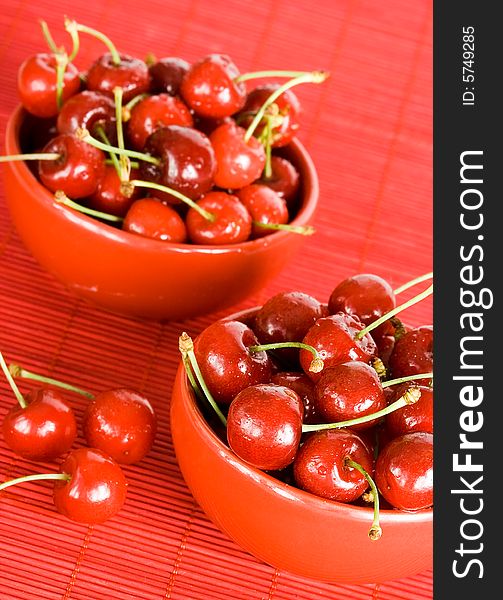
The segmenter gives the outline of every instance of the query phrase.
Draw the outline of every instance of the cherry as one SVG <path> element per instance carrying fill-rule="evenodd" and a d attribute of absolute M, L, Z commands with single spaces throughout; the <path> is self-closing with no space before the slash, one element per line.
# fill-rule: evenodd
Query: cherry
<path fill-rule="evenodd" d="M 17 89 L 23 107 L 33 115 L 44 118 L 56 116 L 59 110 L 58 101 L 58 68 L 64 71 L 62 77 L 61 98 L 60 102 L 63 103 L 79 91 L 81 84 L 78 69 L 71 63 L 66 63 L 58 67 L 58 61 L 64 60 L 62 56 L 48 53 L 39 53 L 26 59 L 19 68 L 17 79 Z"/>
<path fill-rule="evenodd" d="M 151 91 L 155 94 L 166 93 L 172 96 L 178 95 L 181 83 L 184 76 L 190 68 L 190 64 L 182 58 L 174 57 L 166 57 L 158 60 L 149 66 L 149 71 L 151 79 Z"/>
<path fill-rule="evenodd" d="M 206 385 L 216 401 L 228 406 L 240 391 L 249 386 L 270 381 L 271 371 L 270 359 L 265 351 L 251 352 L 247 348 L 257 345 L 258 341 L 252 329 L 240 321 L 229 320 L 215 322 L 200 333 L 194 342 L 194 352 Z"/>
<path fill-rule="evenodd" d="M 315 397 L 314 384 L 308 376 L 304 373 L 292 371 L 278 371 L 271 376 L 271 383 L 287 387 L 296 392 L 303 402 L 304 412 L 303 422 L 309 424 L 319 423 L 319 416 L 316 408 Z"/>
<path fill-rule="evenodd" d="M 381 495 L 394 507 L 402 510 L 413 511 L 427 508 L 433 505 L 433 434 L 424 432 L 411 432 L 392 439 L 380 450 L 375 467 L 375 480 Z"/>
<path fill-rule="evenodd" d="M 417 387 L 421 393 L 419 400 L 415 403 L 404 407 L 401 410 L 395 411 L 386 416 L 385 421 L 387 431 L 391 437 L 397 437 L 403 434 L 416 431 L 429 433 L 433 433 L 433 388 L 422 385 Z M 392 402 L 403 393 L 404 383 L 393 390 L 388 402 Z"/>
<path fill-rule="evenodd" d="M 180 88 L 180 93 L 184 100 L 195 113 L 206 117 L 219 118 L 229 116 L 239 111 L 244 105 L 246 98 L 246 87 L 243 83 L 235 80 L 240 75 L 237 68 L 228 55 L 215 53 L 204 57 L 191 65 L 188 71 L 184 76 Z"/>
<path fill-rule="evenodd" d="M 253 222 L 252 233 L 253 238 L 261 237 L 270 233 L 268 229 L 259 225 L 262 224 L 284 224 L 288 223 L 289 217 L 288 209 L 285 200 L 270 188 L 266 186 L 258 184 L 251 184 L 238 190 L 236 194 L 242 203 L 247 209 L 251 216 Z"/>
<path fill-rule="evenodd" d="M 87 73 L 86 80 L 87 89 L 99 92 L 108 96 L 113 97 L 115 88 L 119 87 L 123 89 L 123 98 L 126 103 L 137 95 L 148 92 L 150 85 L 150 77 L 147 65 L 139 59 L 125 54 L 119 54 L 120 61 L 117 64 L 112 53 L 106 53 L 101 56 L 92 64 Z"/>
<path fill-rule="evenodd" d="M 197 206 L 213 216 L 209 219 L 191 207 L 188 211 L 186 217 L 186 223 L 189 239 L 196 244 L 219 245 L 239 243 L 246 241 L 250 237 L 252 226 L 252 220 L 250 214 L 237 196 L 221 191 L 210 191 L 197 201 Z"/>
<path fill-rule="evenodd" d="M 130 116 L 127 122 L 127 133 L 128 139 L 132 147 L 138 150 L 143 150 L 148 136 L 161 127 L 169 125 L 177 125 L 191 127 L 193 123 L 192 115 L 186 105 L 178 98 L 165 93 L 162 93 L 157 95 L 149 96 L 138 102 L 134 105 L 130 112 Z"/>
<path fill-rule="evenodd" d="M 65 102 L 62 107 L 57 118 L 57 128 L 59 133 L 64 134 L 75 134 L 79 128 L 84 128 L 89 130 L 93 135 L 97 135 L 98 128 L 102 127 L 108 138 L 115 139 L 116 135 L 116 129 L 115 108 L 113 100 L 109 97 L 101 93 L 89 90 L 85 90 L 74 95 Z"/>
<path fill-rule="evenodd" d="M 290 161 L 280 156 L 272 155 L 270 164 L 271 172 L 269 175 L 264 172 L 257 183 L 268 186 L 286 200 L 288 208 L 293 208 L 295 204 L 300 183 L 300 174 Z"/>
<path fill-rule="evenodd" d="M 409 330 L 396 341 L 392 352 L 389 359 L 389 365 L 392 376 L 396 378 L 425 372 L 433 370 L 433 326 L 427 325 L 418 327 Z"/>
<path fill-rule="evenodd" d="M 100 181 L 94 193 L 87 198 L 87 205 L 93 209 L 116 216 L 124 217 L 127 213 L 134 201 L 139 198 L 140 190 L 134 188 L 131 195 L 124 194 L 122 183 L 117 173 L 117 169 L 112 165 L 106 165 L 104 174 Z M 136 176 L 136 171 L 132 169 L 131 176 Z"/>
<path fill-rule="evenodd" d="M 368 362 L 376 356 L 377 347 L 370 334 L 366 334 L 360 338 L 356 337 L 364 325 L 355 317 L 343 312 L 339 312 L 332 315 L 318 319 L 305 335 L 303 342 L 314 347 L 319 353 L 325 364 L 325 368 L 352 360 Z M 300 350 L 300 363 L 305 372 L 316 382 L 321 374 L 308 371 L 312 357 L 304 350 Z"/>
<path fill-rule="evenodd" d="M 137 234 L 142 236 L 169 242 L 182 243 L 186 241 L 187 237 L 187 232 L 185 224 L 181 216 L 170 206 L 163 203 L 157 198 L 148 197 L 135 200 L 129 209 L 124 219 L 122 228 L 126 231 Z"/>
<path fill-rule="evenodd" d="M 100 449 L 120 464 L 134 464 L 143 459 L 150 450 L 155 438 L 157 427 L 157 421 L 155 413 L 148 399 L 137 391 L 125 388 L 119 388 L 105 391 L 98 394 L 90 401 L 85 410 L 82 421 L 83 434 L 89 446 Z"/>
<path fill-rule="evenodd" d="M 261 470 L 276 470 L 284 468 L 293 462 L 300 442 L 303 411 L 302 399 L 290 388 L 271 384 L 259 384 L 250 386 L 238 393 L 230 405 L 227 420 L 227 438 L 230 448 L 243 460 Z"/>
<path fill-rule="evenodd" d="M 233 120 L 223 124 L 216 128 L 209 137 L 215 153 L 216 163 L 216 171 L 214 177 L 215 185 L 225 189 L 237 189 L 242 188 L 252 183 L 261 176 L 265 163 L 265 153 L 263 145 L 255 138 L 245 141 L 246 130 L 237 125 Z"/>
<path fill-rule="evenodd" d="M 321 372 L 320 377 L 315 386 L 316 408 L 325 422 L 345 421 L 374 413 L 383 409 L 387 404 L 383 388 L 375 370 L 366 363 L 356 360 L 352 360 L 347 362 L 338 364 L 325 369 Z M 354 426 L 354 430 L 363 430 L 375 425 L 376 421 L 369 421 Z"/>
<path fill-rule="evenodd" d="M 148 137 L 144 147 L 144 152 L 158 158 L 158 164 L 143 162 L 140 166 L 140 172 L 144 179 L 170 187 L 192 199 L 196 199 L 211 189 L 213 185 L 216 168 L 216 162 L 214 150 L 207 136 L 194 128 L 175 125 L 170 125 L 159 128 Z M 171 196 L 163 195 L 167 202 L 173 203 L 177 201 Z"/>

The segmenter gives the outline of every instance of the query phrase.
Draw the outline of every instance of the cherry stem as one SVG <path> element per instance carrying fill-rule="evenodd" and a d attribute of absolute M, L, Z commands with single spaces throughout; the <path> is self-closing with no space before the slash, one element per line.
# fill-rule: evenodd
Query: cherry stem
<path fill-rule="evenodd" d="M 408 301 L 396 307 L 376 320 L 360 331 L 355 335 L 355 339 L 361 339 L 368 333 L 386 321 L 400 312 L 424 299 L 433 293 L 433 284 L 424 291 Z"/>
<path fill-rule="evenodd" d="M 410 288 L 418 284 L 433 278 L 433 272 L 430 272 L 416 278 L 406 283 L 399 287 L 394 290 L 394 294 L 397 295 Z"/>
<path fill-rule="evenodd" d="M 116 123 L 118 146 L 121 150 L 125 149 L 122 117 L 123 113 L 122 101 L 123 97 L 123 89 L 118 86 L 113 89 L 115 103 Z M 129 179 L 131 168 L 129 158 L 121 154 L 119 161 L 119 177 L 121 181 L 128 181 Z"/>
<path fill-rule="evenodd" d="M 309 236 L 315 233 L 314 227 L 310 226 L 297 226 L 289 224 L 269 223 L 265 223 L 257 221 L 253 221 L 253 225 L 261 228 L 275 230 L 283 230 L 307 236 Z"/>
<path fill-rule="evenodd" d="M 63 102 L 64 74 L 68 63 L 68 57 L 64 54 L 58 53 L 55 55 L 56 65 L 56 99 L 58 111 L 61 109 Z"/>
<path fill-rule="evenodd" d="M 265 70 L 263 71 L 259 71 L 246 73 L 240 75 L 233 80 L 236 82 L 243 82 L 249 80 L 261 78 L 278 77 L 297 78 L 311 73 L 310 72 L 300 71 L 278 70 Z"/>
<path fill-rule="evenodd" d="M 121 61 L 120 56 L 115 46 L 109 38 L 99 31 L 84 25 L 80 24 L 73 20 L 66 18 L 65 21 L 65 28 L 72 36 L 77 34 L 79 32 L 86 33 L 102 41 L 108 49 L 112 57 L 112 60 L 115 65 L 120 65 Z"/>
<path fill-rule="evenodd" d="M 118 177 L 121 178 L 121 166 L 118 159 L 116 154 L 113 153 L 109 153 L 110 159 L 116 171 Z M 98 125 L 95 129 L 96 133 L 101 137 L 104 143 L 109 144 L 109 140 L 102 126 Z"/>
<path fill-rule="evenodd" d="M 138 169 L 139 167 L 139 163 L 136 161 L 130 161 L 131 168 L 134 168 Z M 112 157 L 108 159 L 106 159 L 105 162 L 108 165 L 113 165 L 115 164 Z M 114 154 L 113 156 L 115 156 Z"/>
<path fill-rule="evenodd" d="M 118 216 L 105 213 L 84 206 L 79 204 L 72 200 L 61 190 L 57 190 L 54 195 L 55 201 L 79 212 L 85 214 L 92 216 L 96 218 L 105 220 L 113 222 L 122 222 L 123 218 Z"/>
<path fill-rule="evenodd" d="M 0 366 L 5 375 L 6 379 L 7 379 L 12 390 L 18 402 L 22 409 L 26 408 L 27 404 L 12 376 L 1 352 L 0 353 Z"/>
<path fill-rule="evenodd" d="M 208 402 L 211 406 L 224 426 L 226 426 L 227 422 L 226 418 L 221 411 L 209 390 L 205 382 L 196 359 L 193 342 L 189 335 L 185 331 L 179 336 L 179 349 L 184 359 L 184 366 L 186 363 L 186 358 L 190 362 L 194 375 Z"/>
<path fill-rule="evenodd" d="M 138 103 L 147 98 L 151 96 L 149 95 L 151 94 L 143 93 L 132 98 L 128 103 L 124 105 L 122 112 L 122 120 L 125 121 L 129 120 L 130 116 L 130 112 L 134 107 Z"/>
<path fill-rule="evenodd" d="M 4 156 L 0 156 L 0 162 L 20 161 L 33 160 L 57 160 L 62 156 L 57 153 L 28 153 L 26 154 L 17 154 Z"/>
<path fill-rule="evenodd" d="M 325 71 L 314 71 L 312 72 L 306 72 L 299 74 L 295 77 L 279 87 L 270 95 L 258 111 L 249 127 L 246 131 L 244 137 L 244 141 L 248 142 L 262 119 L 268 107 L 275 102 L 276 99 L 287 90 L 297 85 L 304 83 L 320 83 L 326 80 L 329 74 Z"/>
<path fill-rule="evenodd" d="M 43 36 L 49 47 L 49 48 L 54 55 L 65 52 L 63 47 L 57 47 L 51 34 L 48 27 L 47 23 L 43 20 L 39 20 L 40 25 L 42 29 Z"/>
<path fill-rule="evenodd" d="M 148 154 L 127 149 L 123 149 L 101 142 L 92 136 L 87 129 L 82 128 L 78 128 L 75 133 L 77 138 L 90 144 L 91 145 L 108 153 L 113 153 L 145 161 L 158 166 L 160 164 L 160 160 Z"/>
<path fill-rule="evenodd" d="M 276 342 L 278 343 L 263 344 L 251 346 L 248 347 L 248 351 L 252 352 L 256 352 L 288 348 L 297 348 L 309 351 L 314 357 L 309 367 L 309 372 L 318 373 L 324 368 L 324 363 L 318 352 L 314 347 L 302 342 Z"/>
<path fill-rule="evenodd" d="M 386 366 L 384 364 L 381 358 L 377 357 L 372 360 L 372 366 L 373 368 L 376 372 L 380 380 L 382 380 L 386 378 L 387 372 Z"/>
<path fill-rule="evenodd" d="M 373 521 L 368 533 L 369 538 L 373 541 L 380 539 L 382 535 L 382 529 L 379 522 L 379 495 L 377 487 L 373 479 L 363 467 L 358 463 L 354 461 L 348 456 L 344 459 L 346 466 L 354 468 L 360 472 L 364 476 L 372 491 L 374 508 L 373 517 Z"/>
<path fill-rule="evenodd" d="M 90 399 L 94 398 L 93 394 L 80 388 L 53 378 L 41 375 L 27 370 L 16 364 L 12 363 L 7 367 L 12 376 L 48 384 L 57 387 L 70 391 L 75 392 Z"/>
<path fill-rule="evenodd" d="M 330 429 L 335 429 L 349 427 L 378 419 L 407 405 L 412 404 L 418 401 L 421 395 L 421 390 L 417 387 L 411 387 L 398 399 L 386 407 L 376 412 L 353 419 L 348 420 L 335 423 L 307 424 L 302 424 L 302 432 L 309 432 Z"/>
<path fill-rule="evenodd" d="M 135 187 L 140 187 L 152 189 L 167 193 L 181 200 L 199 213 L 202 217 L 211 222 L 214 222 L 216 218 L 215 215 L 204 209 L 191 199 L 177 191 L 163 185 L 153 182 L 138 180 L 131 180 L 127 183 Z"/>
<path fill-rule="evenodd" d="M 14 485 L 22 483 L 31 481 L 46 480 L 59 480 L 70 481 L 71 477 L 69 474 L 63 473 L 49 473 L 45 474 L 38 474 L 28 475 L 17 478 L 4 482 L 0 484 L 0 491 Z"/>
<path fill-rule="evenodd" d="M 403 377 L 382 382 L 382 388 L 388 387 L 406 382 L 411 381 L 426 379 L 433 379 L 433 372 L 428 372 L 430 373 L 425 373 L 414 375 L 405 376 Z"/>

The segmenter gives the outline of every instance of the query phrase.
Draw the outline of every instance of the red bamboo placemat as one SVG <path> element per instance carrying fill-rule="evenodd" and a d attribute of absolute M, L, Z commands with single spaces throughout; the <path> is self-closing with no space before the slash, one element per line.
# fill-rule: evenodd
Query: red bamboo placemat
<path fill-rule="evenodd" d="M 229 53 L 242 72 L 276 68 L 300 70 L 329 69 L 332 77 L 321 86 L 306 85 L 297 91 L 303 107 L 299 137 L 309 150 L 320 174 L 321 200 L 315 223 L 317 234 L 306 240 L 303 250 L 272 284 L 236 308 L 258 305 L 278 290 L 299 289 L 325 300 L 340 279 L 357 272 L 375 272 L 396 286 L 432 268 L 432 8 L 430 0 L 322 0 L 318 2 L 275 0 L 254 3 L 236 0 L 75 1 L 72 5 L 58 0 L 33 2 L 10 0 L 0 13 L 0 134 L 3 138 L 6 117 L 17 103 L 15 84 L 17 67 L 26 56 L 45 48 L 37 20 L 46 19 L 58 43 L 69 43 L 61 25 L 65 14 L 108 34 L 122 51 L 138 55 L 177 55 L 192 61 L 212 51 Z M 212 525 L 194 501 L 178 470 L 170 435 L 169 416 L 170 390 L 178 360 L 177 339 L 183 328 L 195 334 L 219 315 L 208 315 L 182 323 L 161 324 L 113 316 L 74 298 L 36 264 L 19 240 L 7 214 L 2 189 L 0 199 L 0 348 L 7 358 L 50 376 L 59 377 L 94 392 L 119 384 L 140 388 L 151 400 L 159 416 L 159 432 L 153 451 L 138 465 L 125 468 L 130 485 L 126 505 L 113 520 L 91 528 L 71 523 L 52 508 L 50 483 L 30 483 L 0 493 L 0 600 L 28 598 L 100 600 L 117 599 L 297 599 L 418 600 L 432 597 L 432 571 L 378 585 L 334 585 L 301 578 L 265 565 L 243 551 Z M 16 458 L 0 439 L 0 481 L 54 466 L 35 464 Z M 408 310 L 407 321 L 413 324 L 431 323 L 431 298 Z M 84 65 L 104 50 L 99 42 L 86 37 L 79 59 Z M 0 420 L 13 401 L 6 381 L 0 377 Z M 83 413 L 83 400 L 72 395 L 78 417 Z"/>

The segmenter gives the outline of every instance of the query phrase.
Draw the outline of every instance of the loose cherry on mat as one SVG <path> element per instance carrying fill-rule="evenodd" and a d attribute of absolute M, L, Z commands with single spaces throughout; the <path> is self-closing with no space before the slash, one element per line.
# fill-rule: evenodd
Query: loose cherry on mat
<path fill-rule="evenodd" d="M 421 385 L 417 387 L 421 393 L 420 399 L 415 403 L 411 405 L 403 407 L 400 411 L 395 411 L 386 416 L 385 421 L 386 430 L 392 438 L 407 433 L 416 431 L 429 433 L 433 433 L 433 420 L 434 416 L 433 409 L 433 388 Z M 406 384 L 402 384 L 395 389 L 393 389 L 389 401 L 392 402 L 403 393 L 404 385 Z"/>
<path fill-rule="evenodd" d="M 24 397 L 19 390 L 9 370 L 0 352 L 0 365 L 18 401 L 5 415 L 2 425 L 3 438 L 12 451 L 26 459 L 38 461 L 51 461 L 65 453 L 70 449 L 76 437 L 77 431 L 77 425 L 74 413 L 71 407 L 57 391 L 44 387 L 32 390 Z"/>
<path fill-rule="evenodd" d="M 155 94 L 166 93 L 172 96 L 178 95 L 180 86 L 184 76 L 190 68 L 190 64 L 182 58 L 176 57 L 165 57 L 158 60 L 146 60 L 149 65 L 149 71 L 151 78 L 151 92 Z"/>
<path fill-rule="evenodd" d="M 163 203 L 159 199 L 152 197 L 135 199 L 125 216 L 122 226 L 123 230 L 146 237 L 163 241 L 178 243 L 184 243 L 187 239 L 187 230 L 184 221 L 178 212 L 172 207 Z"/>

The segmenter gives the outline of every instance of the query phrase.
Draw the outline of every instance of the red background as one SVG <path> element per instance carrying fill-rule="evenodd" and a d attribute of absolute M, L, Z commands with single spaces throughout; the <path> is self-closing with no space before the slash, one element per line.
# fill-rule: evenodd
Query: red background
<path fill-rule="evenodd" d="M 227 52 L 242 72 L 276 68 L 298 70 L 327 69 L 332 77 L 320 86 L 306 84 L 296 90 L 303 107 L 299 137 L 310 152 L 319 172 L 321 195 L 315 225 L 317 230 L 291 265 L 265 289 L 236 308 L 258 305 L 278 290 L 298 289 L 325 301 L 340 279 L 358 272 L 374 272 L 386 278 L 395 287 L 432 269 L 432 8 L 430 0 L 322 0 L 206 1 L 145 0 L 39 1 L 12 0 L 4 4 L 0 16 L 0 133 L 3 139 L 6 118 L 17 103 L 16 69 L 27 55 L 46 49 L 37 20 L 46 19 L 58 44 L 70 45 L 62 26 L 65 14 L 110 36 L 121 51 L 143 57 L 177 55 L 191 61 L 211 52 Z M 93 528 L 72 523 L 54 511 L 49 482 L 25 484 L 0 493 L 0 598 L 145 599 L 360 599 L 379 600 L 432 598 L 432 571 L 378 585 L 336 585 L 307 580 L 265 565 L 241 550 L 210 523 L 187 490 L 177 466 L 170 435 L 169 414 L 170 390 L 178 360 L 177 339 L 183 329 L 195 335 L 218 315 L 207 315 L 182 323 L 161 324 L 112 316 L 71 296 L 58 282 L 41 270 L 21 244 L 11 224 L 0 189 L 0 347 L 8 362 L 15 361 L 30 369 L 74 383 L 93 392 L 120 385 L 138 387 L 152 400 L 159 417 L 159 432 L 153 451 L 138 465 L 125 468 L 130 483 L 126 506 L 113 520 Z M 0 481 L 45 469 L 54 470 L 55 464 L 38 465 L 16 458 L 0 439 Z M 83 36 L 77 65 L 84 68 L 104 49 L 98 40 Z M 432 322 L 431 298 L 408 310 L 405 321 L 418 325 Z M 0 420 L 14 400 L 6 381 L 0 377 Z M 83 400 L 72 397 L 79 418 Z"/>

